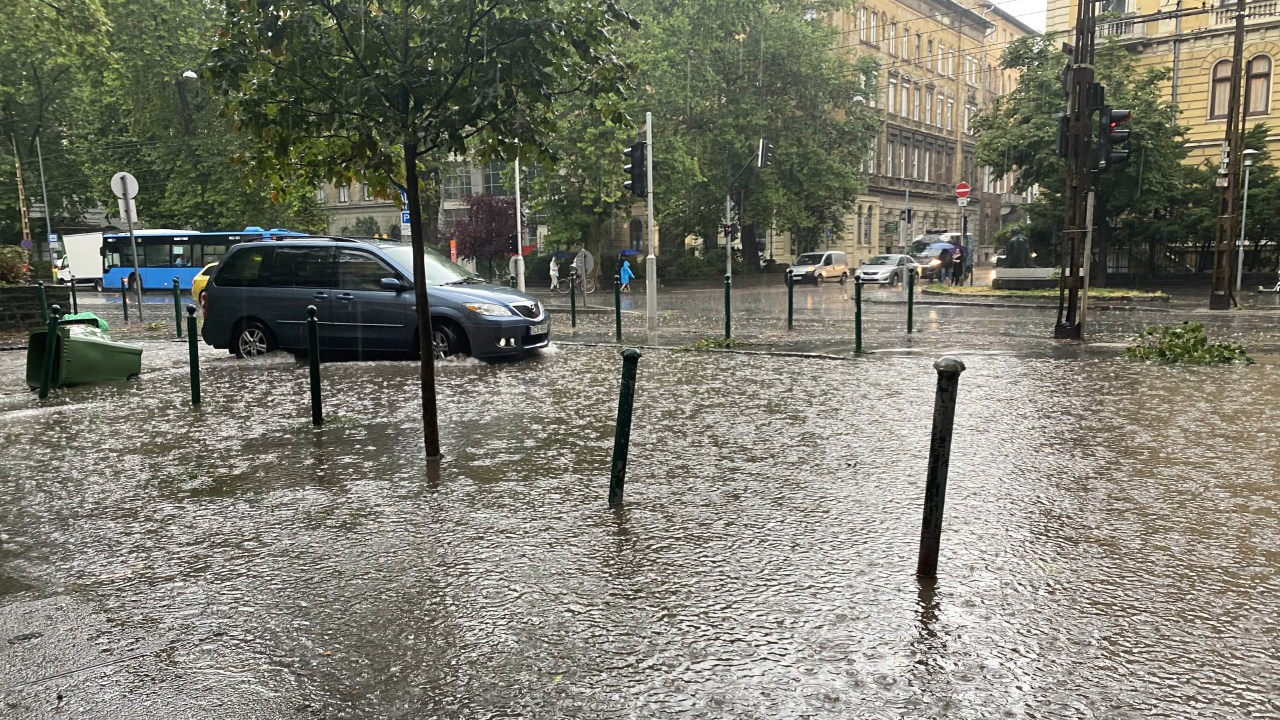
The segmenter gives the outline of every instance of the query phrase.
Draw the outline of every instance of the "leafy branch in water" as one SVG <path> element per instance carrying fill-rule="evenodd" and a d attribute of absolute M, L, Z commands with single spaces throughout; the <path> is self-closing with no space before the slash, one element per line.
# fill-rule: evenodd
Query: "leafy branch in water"
<path fill-rule="evenodd" d="M 1209 342 L 1201 323 L 1185 322 L 1175 326 L 1155 325 L 1144 330 L 1126 350 L 1125 358 L 1170 363 L 1185 363 L 1201 365 L 1235 363 L 1250 364 L 1254 362 L 1239 343 L 1231 342 Z"/>

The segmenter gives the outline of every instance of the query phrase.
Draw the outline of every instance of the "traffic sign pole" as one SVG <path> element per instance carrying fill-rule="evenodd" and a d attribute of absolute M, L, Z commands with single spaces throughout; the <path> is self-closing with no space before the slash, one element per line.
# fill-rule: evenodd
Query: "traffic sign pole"
<path fill-rule="evenodd" d="M 133 201 L 138 191 L 138 184 L 136 178 L 127 172 L 119 172 L 112 177 L 110 185 L 114 193 L 121 201 L 121 208 L 128 227 L 136 288 L 137 310 L 139 322 L 143 322 L 143 314 L 142 281 L 138 260 L 137 246 L 134 227 L 136 207 Z"/>

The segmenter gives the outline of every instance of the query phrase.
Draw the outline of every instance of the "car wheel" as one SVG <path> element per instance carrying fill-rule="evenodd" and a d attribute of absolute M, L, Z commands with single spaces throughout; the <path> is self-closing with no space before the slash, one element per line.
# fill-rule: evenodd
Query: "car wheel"
<path fill-rule="evenodd" d="M 890 277 L 889 284 L 892 287 L 896 287 L 899 282 L 899 273 L 895 273 Z"/>
<path fill-rule="evenodd" d="M 101 279 L 94 280 L 93 287 L 94 291 L 99 293 L 103 291 L 103 284 Z"/>
<path fill-rule="evenodd" d="M 814 279 L 815 285 L 822 285 L 824 282 L 824 276 L 820 273 L 814 273 Z"/>
<path fill-rule="evenodd" d="M 455 331 L 450 327 L 443 324 L 433 323 L 432 332 L 434 354 L 437 359 L 443 359 L 461 353 L 461 343 Z"/>
<path fill-rule="evenodd" d="M 255 320 L 245 322 L 237 333 L 234 346 L 236 356 L 240 358 L 253 357 L 263 355 L 275 349 L 275 341 L 269 329 L 261 323 Z"/>

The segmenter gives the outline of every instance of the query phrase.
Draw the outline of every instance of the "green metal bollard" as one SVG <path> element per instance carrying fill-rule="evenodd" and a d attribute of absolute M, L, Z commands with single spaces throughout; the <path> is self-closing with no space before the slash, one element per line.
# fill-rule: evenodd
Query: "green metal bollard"
<path fill-rule="evenodd" d="M 570 271 L 570 288 L 571 322 L 571 328 L 576 328 L 576 300 L 577 278 L 577 271 L 575 266 Z"/>
<path fill-rule="evenodd" d="M 621 343 L 622 339 L 621 302 L 621 288 L 622 284 L 620 279 L 620 275 L 615 275 L 615 330 L 616 342 Z"/>
<path fill-rule="evenodd" d="M 724 280 L 724 300 L 725 312 L 724 333 L 726 341 L 731 340 L 731 276 L 725 273 Z"/>
<path fill-rule="evenodd" d="M 55 355 L 57 350 L 58 336 L 58 328 L 61 311 L 59 305 L 53 305 L 46 324 L 47 331 L 45 353 L 43 360 L 41 383 L 38 397 L 42 400 L 48 397 L 53 381 L 55 369 Z"/>
<path fill-rule="evenodd" d="M 124 322 L 127 326 L 129 322 L 127 282 L 125 278 L 121 278 L 121 283 L 122 305 L 124 317 Z"/>
<path fill-rule="evenodd" d="M 914 293 L 916 274 L 914 271 L 909 271 L 907 278 L 907 330 L 908 334 L 913 333 L 913 315 Z"/>
<path fill-rule="evenodd" d="M 862 335 L 862 294 L 863 282 L 860 274 L 855 276 L 855 354 L 863 354 Z"/>
<path fill-rule="evenodd" d="M 793 330 L 794 286 L 793 270 L 789 269 L 786 272 L 787 304 L 787 330 Z"/>
<path fill-rule="evenodd" d="M 628 348 L 622 351 L 623 364 L 614 447 L 611 469 L 610 484 L 608 501 L 611 506 L 622 503 L 625 481 L 638 361 L 642 355 L 636 348 Z"/>
<path fill-rule="evenodd" d="M 50 316 L 47 301 L 45 285 L 44 281 L 37 281 L 37 289 L 40 307 L 41 311 L 42 321 L 47 324 Z"/>
<path fill-rule="evenodd" d="M 187 328 L 189 351 L 190 379 L 192 406 L 198 406 L 201 402 L 200 378 L 198 344 L 197 331 L 196 308 L 194 304 L 187 304 Z"/>
<path fill-rule="evenodd" d="M 176 339 L 182 339 L 182 306 L 179 286 L 180 284 L 178 277 L 174 275 L 172 285 L 172 293 L 175 316 L 175 323 Z"/>
<path fill-rule="evenodd" d="M 960 375 L 965 369 L 964 363 L 957 358 L 946 356 L 933 363 L 938 376 L 930 448 L 917 570 L 917 576 L 936 577 L 949 465 L 949 460 L 959 380 Z"/>
<path fill-rule="evenodd" d="M 317 311 L 315 305 L 307 306 L 308 324 L 308 350 L 310 370 L 310 381 L 312 420 L 314 426 L 321 426 L 323 423 L 320 372 Z"/>
<path fill-rule="evenodd" d="M 69 285 L 72 313 L 78 313 L 78 303 L 76 281 L 73 273 L 70 277 Z"/>

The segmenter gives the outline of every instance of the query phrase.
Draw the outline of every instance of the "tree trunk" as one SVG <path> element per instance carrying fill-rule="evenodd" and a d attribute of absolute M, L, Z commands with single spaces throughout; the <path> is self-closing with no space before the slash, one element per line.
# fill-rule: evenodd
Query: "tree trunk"
<path fill-rule="evenodd" d="M 425 454 L 428 459 L 437 459 L 442 454 L 440 450 L 434 363 L 434 349 L 429 301 L 425 279 L 425 248 L 417 163 L 418 149 L 416 140 L 409 140 L 404 143 L 405 189 L 409 205 L 411 242 L 413 253 L 414 290 L 417 309 L 420 359 L 420 376 Z"/>

